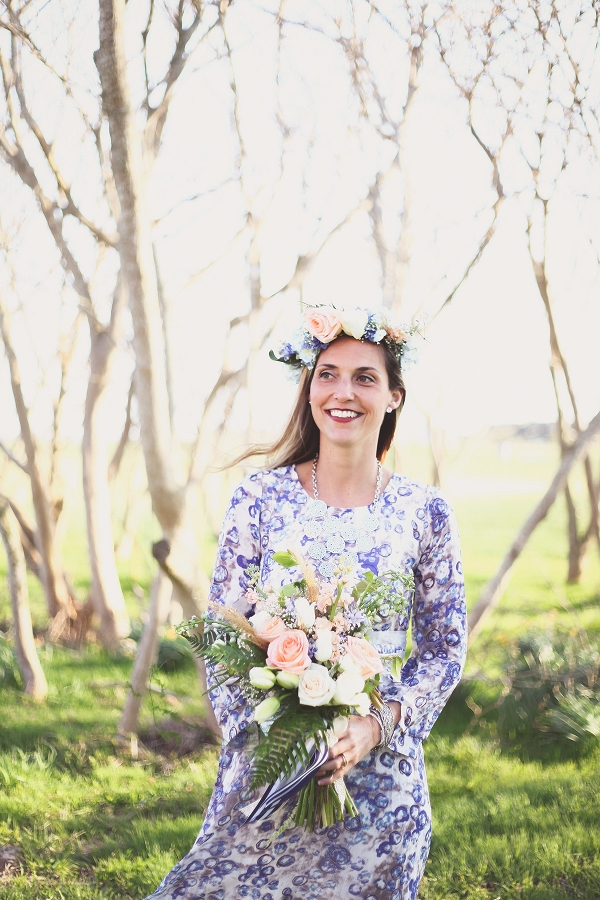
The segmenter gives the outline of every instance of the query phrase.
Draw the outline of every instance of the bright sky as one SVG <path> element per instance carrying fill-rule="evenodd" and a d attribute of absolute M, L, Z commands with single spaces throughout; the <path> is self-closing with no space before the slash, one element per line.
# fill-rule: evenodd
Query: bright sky
<path fill-rule="evenodd" d="M 325 235 L 362 199 L 375 172 L 390 165 L 390 146 L 360 121 L 343 54 L 329 38 L 306 28 L 288 27 L 282 49 L 280 76 L 276 81 L 277 32 L 271 15 L 249 0 L 237 0 L 227 12 L 227 34 L 232 47 L 244 148 L 245 189 L 259 218 L 272 198 L 260 239 L 263 293 L 274 295 L 289 278 L 298 254 L 306 250 L 319 227 Z M 237 175 L 238 143 L 232 124 L 231 71 L 216 29 L 195 53 L 180 84 L 149 191 L 163 279 L 170 306 L 178 433 L 192 438 L 202 406 L 222 362 L 228 320 L 248 307 L 245 206 Z M 549 370 L 548 329 L 525 244 L 527 193 L 505 202 L 496 234 L 476 269 L 451 303 L 429 327 L 420 365 L 411 372 L 403 434 L 421 437 L 424 409 L 448 433 L 468 434 L 492 424 L 554 421 L 556 415 Z M 467 130 L 464 106 L 438 60 L 427 51 L 416 100 L 403 132 L 403 157 L 410 199 L 411 266 L 402 301 L 405 320 L 422 308 L 434 315 L 446 290 L 461 275 L 486 224 L 492 199 L 489 162 Z M 559 331 L 585 421 L 600 408 L 600 319 L 598 257 L 600 180 L 584 156 L 572 162 L 553 199 L 552 229 L 548 239 L 548 264 Z M 14 278 L 0 261 L 0 287 L 14 308 L 18 299 L 26 316 L 13 317 L 25 388 L 41 434 L 50 422 L 49 400 L 57 388 L 56 346 L 61 325 L 60 298 L 64 297 L 63 326 L 76 313 L 72 291 L 63 288 L 52 243 L 31 199 L 1 164 L 0 169 L 1 221 L 10 241 Z M 85 211 L 110 230 L 110 218 L 99 197 L 92 148 L 71 101 L 37 63 L 27 64 L 26 85 L 36 117 L 56 144 L 56 155 Z M 381 301 L 380 272 L 367 213 L 361 210 L 329 242 L 305 282 L 304 301 L 378 305 Z M 95 4 L 49 2 L 40 10 L 36 37 L 61 72 L 68 42 L 75 48 L 69 72 L 79 101 L 93 119 L 96 75 L 90 55 L 96 44 Z M 400 39 L 380 25 L 367 25 L 368 4 L 356 1 L 357 32 L 367 35 L 368 55 L 393 115 L 399 115 L 406 90 L 406 25 Z M 232 428 L 243 433 L 250 410 L 257 432 L 274 431 L 285 418 L 293 394 L 281 371 L 265 353 L 253 371 L 253 398 L 239 397 Z M 116 271 L 112 253 L 99 258 L 94 242 L 72 221 L 64 230 L 93 285 L 98 308 L 105 315 Z M 75 353 L 64 417 L 65 434 L 75 439 L 80 435 L 88 338 L 82 328 Z M 333 5 L 344 16 L 347 2 L 320 4 L 301 0 L 286 5 L 286 17 L 330 30 Z M 140 91 L 139 35 L 147 5 L 141 0 L 128 0 L 130 78 L 137 99 Z M 111 387 L 115 414 L 108 425 L 118 434 L 133 361 L 125 341 Z M 297 315 L 297 296 L 291 292 L 272 301 L 264 317 L 279 318 L 276 335 L 290 330 Z M 394 175 L 387 181 L 385 218 L 389 242 L 396 240 L 403 189 Z M 18 432 L 4 363 L 0 367 L 1 439 L 11 440 Z M 151 79 L 162 71 L 170 48 L 168 25 L 158 21 L 150 39 Z M 509 149 L 502 169 L 510 190 L 525 188 L 524 163 Z M 273 114 L 278 101 L 288 130 L 283 175 L 278 175 L 282 136 Z M 230 352 L 234 366 L 247 353 L 247 334 L 241 328 Z M 51 184 L 40 159 L 39 176 Z M 47 371 L 47 387 L 40 383 L 40 369 Z"/>

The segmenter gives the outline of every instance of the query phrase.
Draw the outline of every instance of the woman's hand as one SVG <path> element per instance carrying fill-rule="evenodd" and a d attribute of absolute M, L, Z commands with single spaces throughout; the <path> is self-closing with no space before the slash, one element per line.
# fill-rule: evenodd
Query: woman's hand
<path fill-rule="evenodd" d="M 352 715 L 349 720 L 348 728 L 345 734 L 330 748 L 328 761 L 319 769 L 315 776 L 319 785 L 328 785 L 343 777 L 378 744 L 381 738 L 380 733 L 380 726 L 376 719 L 369 715 L 363 717 Z"/>
<path fill-rule="evenodd" d="M 343 777 L 375 747 L 379 744 L 381 737 L 381 728 L 377 719 L 370 715 L 364 717 L 353 715 L 349 719 L 348 729 L 342 737 L 330 748 L 328 761 L 319 769 L 315 776 L 319 785 L 326 786 Z M 401 710 L 400 703 L 392 702 L 390 706 L 394 715 L 395 724 L 399 721 Z"/>

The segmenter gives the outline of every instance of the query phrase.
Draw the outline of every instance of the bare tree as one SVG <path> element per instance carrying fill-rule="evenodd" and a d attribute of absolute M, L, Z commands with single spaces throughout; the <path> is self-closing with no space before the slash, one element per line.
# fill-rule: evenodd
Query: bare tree
<path fill-rule="evenodd" d="M 590 446 L 600 433 L 600 411 L 590 422 L 587 428 L 579 434 L 577 440 L 563 457 L 559 468 L 545 494 L 522 526 L 492 579 L 488 582 L 469 615 L 469 631 L 473 635 L 479 631 L 497 604 L 510 575 L 512 567 L 524 549 L 533 532 L 548 514 L 557 496 L 565 487 L 568 477 L 574 466 L 589 453 Z"/>
<path fill-rule="evenodd" d="M 557 404 L 557 431 L 562 459 L 569 455 L 573 442 L 583 432 L 570 368 L 561 344 L 554 314 L 553 289 L 548 268 L 548 228 L 561 180 L 568 176 L 574 160 L 588 158 L 591 164 L 600 162 L 595 139 L 599 109 L 594 93 L 588 91 L 594 71 L 594 54 L 589 54 L 589 45 L 599 41 L 598 13 L 585 4 L 573 20 L 566 21 L 554 4 L 530 3 L 526 16 L 519 14 L 512 0 L 489 6 L 488 15 L 475 20 L 448 7 L 436 25 L 435 39 L 441 57 L 466 104 L 470 132 L 490 162 L 493 188 L 496 196 L 491 223 L 465 273 L 441 306 L 447 305 L 473 269 L 496 230 L 500 210 L 507 197 L 518 198 L 526 216 L 527 245 L 536 282 L 549 326 L 550 371 Z M 600 546 L 598 501 L 600 485 L 595 482 L 589 455 L 583 454 L 589 509 L 589 526 L 580 534 L 575 502 L 567 480 L 564 485 L 569 545 L 567 581 L 574 582 L 580 578 L 582 557 L 591 538 Z M 510 188 L 510 169 L 504 169 L 504 156 L 514 152 L 531 174 L 526 187 Z M 490 109 L 496 112 L 495 126 L 490 127 Z M 535 93 L 530 83 L 536 78 Z"/>
<path fill-rule="evenodd" d="M 25 561 L 20 539 L 18 523 L 6 497 L 0 494 L 0 532 L 7 556 L 9 589 L 11 600 L 16 653 L 20 672 L 23 679 L 25 693 L 37 700 L 42 700 L 47 696 L 48 690 L 47 682 L 38 657 L 35 644 L 29 607 Z"/>
<path fill-rule="evenodd" d="M 71 217 L 87 230 L 102 250 L 114 247 L 118 237 L 92 222 L 75 202 L 70 186 L 57 161 L 52 142 L 45 134 L 31 110 L 23 67 L 23 55 L 27 53 L 45 64 L 50 78 L 56 80 L 68 91 L 66 81 L 49 66 L 22 22 L 29 5 L 10 2 L 0 16 L 0 27 L 10 33 L 9 53 L 0 50 L 6 117 L 0 132 L 0 155 L 22 183 L 34 196 L 56 246 L 62 265 L 70 280 L 89 325 L 91 350 L 91 373 L 84 420 L 84 494 L 92 575 L 92 601 L 101 621 L 100 635 L 108 647 L 114 647 L 129 631 L 129 622 L 114 560 L 108 486 L 108 467 L 105 426 L 101 419 L 103 393 L 110 375 L 115 343 L 121 327 L 122 292 L 116 291 L 108 327 L 102 324 L 95 310 L 90 283 L 70 246 L 65 233 L 66 217 Z M 11 365 L 13 390 L 27 456 L 36 516 L 39 548 L 42 559 L 50 613 L 54 618 L 51 634 L 55 639 L 68 633 L 85 634 L 90 608 L 84 614 L 71 597 L 62 569 L 50 511 L 52 483 L 44 486 L 37 457 L 39 453 L 28 420 L 20 386 L 16 356 L 13 351 Z M 58 413 L 63 392 L 65 370 L 63 366 L 60 396 L 55 414 L 55 438 L 58 432 Z M 42 180 L 36 170 L 39 150 L 46 167 Z"/>
<path fill-rule="evenodd" d="M 0 296 L 0 335 L 2 339 L 10 373 L 11 385 L 27 459 L 27 473 L 30 479 L 37 526 L 36 542 L 42 564 L 42 576 L 48 604 L 49 613 L 57 622 L 61 629 L 70 620 L 76 619 L 77 612 L 66 581 L 59 550 L 55 538 L 55 524 L 49 502 L 49 485 L 46 481 L 40 463 L 38 446 L 31 427 L 27 408 L 23 394 L 20 371 L 11 336 L 8 312 Z"/>

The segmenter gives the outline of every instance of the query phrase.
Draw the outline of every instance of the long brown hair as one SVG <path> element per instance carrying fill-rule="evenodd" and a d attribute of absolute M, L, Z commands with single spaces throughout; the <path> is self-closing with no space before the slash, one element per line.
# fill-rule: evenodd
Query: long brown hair
<path fill-rule="evenodd" d="M 266 458 L 270 467 L 275 468 L 294 465 L 313 459 L 319 450 L 320 432 L 313 418 L 309 400 L 311 386 L 317 362 L 312 370 L 304 368 L 300 380 L 297 399 L 287 424 L 281 436 L 273 444 L 264 446 L 256 445 L 249 448 L 230 465 L 234 465 L 254 456 L 262 456 Z M 406 391 L 398 358 L 388 345 L 383 343 L 378 345 L 382 348 L 388 380 L 389 389 L 402 391 L 402 398 L 398 407 L 385 415 L 379 433 L 376 456 L 382 463 L 394 439 L 398 417 L 405 403 Z"/>

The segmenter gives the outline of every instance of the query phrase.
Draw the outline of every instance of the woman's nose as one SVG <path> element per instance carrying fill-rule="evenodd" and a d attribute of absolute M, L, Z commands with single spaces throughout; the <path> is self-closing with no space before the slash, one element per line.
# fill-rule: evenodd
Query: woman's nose
<path fill-rule="evenodd" d="M 340 378 L 336 387 L 335 398 L 341 401 L 351 400 L 354 395 L 352 380 L 349 378 Z"/>

